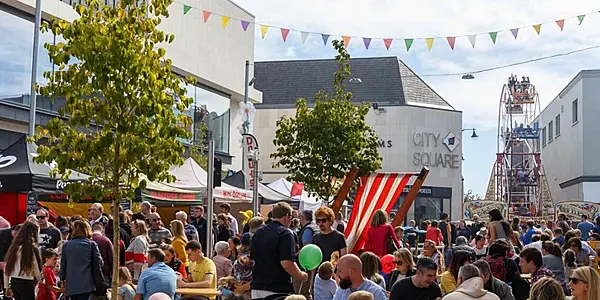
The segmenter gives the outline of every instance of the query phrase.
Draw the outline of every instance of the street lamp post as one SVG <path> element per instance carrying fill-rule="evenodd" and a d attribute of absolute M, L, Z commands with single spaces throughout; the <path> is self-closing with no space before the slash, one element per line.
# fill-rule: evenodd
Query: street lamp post
<path fill-rule="evenodd" d="M 478 136 L 475 128 L 464 128 L 466 129 L 462 129 L 461 132 L 468 131 L 472 131 L 471 139 L 475 140 L 479 137 Z M 461 202 L 465 201 L 464 200 L 464 177 L 461 176 L 461 187 L 462 197 Z M 464 157 L 461 152 L 461 158 L 464 162 Z"/>
<path fill-rule="evenodd" d="M 473 139 L 477 139 L 478 137 L 477 132 L 476 134 L 476 129 L 474 128 L 468 128 L 466 129 L 462 129 L 462 132 L 471 130 L 472 132 L 471 138 Z"/>
<path fill-rule="evenodd" d="M 28 133 L 31 138 L 35 133 L 35 126 L 37 99 L 36 100 L 37 93 L 36 89 L 37 73 L 38 57 L 39 47 L 40 31 L 42 11 L 42 0 L 36 0 L 35 21 L 33 44 L 32 67 L 30 97 L 30 104 Z"/>

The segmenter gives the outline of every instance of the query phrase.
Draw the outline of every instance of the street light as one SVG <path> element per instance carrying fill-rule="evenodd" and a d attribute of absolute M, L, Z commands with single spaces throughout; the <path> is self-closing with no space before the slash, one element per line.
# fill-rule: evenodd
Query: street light
<path fill-rule="evenodd" d="M 462 129 L 462 132 L 469 130 L 472 130 L 472 133 L 471 137 L 474 141 L 475 140 L 479 137 L 478 136 L 476 132 L 476 129 L 474 128 L 470 128 L 466 129 Z"/>
<path fill-rule="evenodd" d="M 464 74 L 462 77 L 462 79 L 466 80 L 470 80 L 474 79 L 474 76 L 471 74 Z"/>
<path fill-rule="evenodd" d="M 362 80 L 360 78 L 356 77 L 353 77 L 349 79 L 349 83 L 354 84 L 358 84 L 362 83 Z"/>

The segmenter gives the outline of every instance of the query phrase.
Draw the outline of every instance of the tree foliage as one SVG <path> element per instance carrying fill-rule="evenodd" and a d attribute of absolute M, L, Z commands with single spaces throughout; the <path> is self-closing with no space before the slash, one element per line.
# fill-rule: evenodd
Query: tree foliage
<path fill-rule="evenodd" d="M 283 117 L 277 121 L 276 135 L 273 142 L 276 147 L 276 152 L 270 155 L 275 160 L 273 167 L 285 167 L 290 173 L 290 179 L 297 182 L 303 182 L 307 190 L 318 195 L 323 201 L 330 201 L 340 187 L 335 179 L 342 179 L 354 165 L 359 166 L 362 175 L 381 168 L 381 158 L 378 152 L 378 136 L 372 128 L 366 123 L 366 116 L 370 108 L 369 103 L 363 103 L 357 106 L 352 101 L 352 93 L 347 91 L 345 83 L 351 76 L 350 56 L 340 41 L 334 40 L 333 45 L 338 53 L 335 58 L 338 63 L 338 68 L 334 75 L 333 86 L 333 94 L 329 95 L 325 90 L 320 90 L 315 96 L 314 106 L 310 109 L 306 99 L 302 98 L 297 100 L 295 117 Z"/>
<path fill-rule="evenodd" d="M 43 73 L 48 83 L 38 88 L 39 93 L 45 96 L 66 98 L 65 107 L 59 111 L 61 118 L 52 119 L 45 128 L 38 127 L 34 140 L 48 136 L 48 146 L 39 146 L 37 162 L 55 162 L 51 176 L 59 174 L 66 181 L 72 169 L 90 175 L 89 180 L 70 184 L 65 189 L 71 202 L 90 197 L 94 199 L 113 199 L 113 219 L 118 220 L 118 204 L 122 198 L 133 199 L 135 187 L 145 187 L 145 180 L 139 180 L 142 173 L 150 180 L 173 181 L 173 176 L 168 173 L 169 167 L 183 163 L 182 155 L 184 148 L 177 138 L 189 139 L 190 134 L 186 129 L 192 120 L 183 114 L 175 115 L 174 106 L 181 112 L 192 103 L 193 99 L 187 97 L 183 82 L 194 82 L 179 77 L 171 71 L 171 60 L 165 57 L 165 49 L 159 45 L 172 43 L 175 37 L 158 29 L 161 19 L 168 17 L 168 7 L 173 0 L 154 0 L 140 4 L 132 0 L 121 0 L 116 7 L 105 6 L 96 0 L 86 1 L 88 6 L 78 5 L 74 8 L 80 16 L 71 23 L 61 20 L 53 20 L 42 28 L 64 38 L 65 42 L 45 45 L 52 63 L 58 66 L 58 71 Z M 112 292 L 112 298 L 116 299 L 119 260 L 118 247 L 115 247 Z M 114 226 L 114 244 L 118 246 L 119 226 Z"/>
<path fill-rule="evenodd" d="M 469 189 L 464 195 L 464 202 L 475 201 L 479 201 L 483 200 L 483 197 L 473 191 L 474 190 Z"/>

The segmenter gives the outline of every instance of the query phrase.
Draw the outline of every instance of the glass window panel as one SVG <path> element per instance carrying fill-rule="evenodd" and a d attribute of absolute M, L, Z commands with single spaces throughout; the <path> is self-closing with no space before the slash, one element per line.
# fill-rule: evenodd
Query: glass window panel
<path fill-rule="evenodd" d="M 427 219 L 432 220 L 438 220 L 443 212 L 442 202 L 442 198 L 418 197 L 415 200 L 415 220 L 419 223 Z"/>
<path fill-rule="evenodd" d="M 20 97 L 24 94 L 29 94 L 30 90 L 30 82 L 32 49 L 33 23 L 0 9 L 0 42 L 0 72 L 0 98 L 7 98 Z"/>

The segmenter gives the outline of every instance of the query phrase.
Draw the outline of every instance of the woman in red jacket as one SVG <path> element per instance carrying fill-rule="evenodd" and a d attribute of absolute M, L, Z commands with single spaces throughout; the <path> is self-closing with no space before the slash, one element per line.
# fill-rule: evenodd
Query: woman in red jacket
<path fill-rule="evenodd" d="M 387 254 L 390 254 L 387 248 L 389 239 L 392 239 L 398 249 L 401 246 L 394 232 L 394 230 L 390 224 L 388 224 L 388 216 L 386 212 L 382 210 L 377 210 L 374 214 L 371 223 L 371 225 L 367 233 L 367 237 L 365 245 L 365 251 L 369 251 L 381 257 Z"/>

